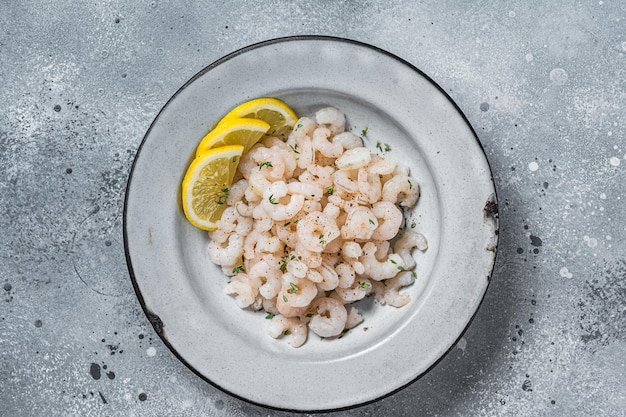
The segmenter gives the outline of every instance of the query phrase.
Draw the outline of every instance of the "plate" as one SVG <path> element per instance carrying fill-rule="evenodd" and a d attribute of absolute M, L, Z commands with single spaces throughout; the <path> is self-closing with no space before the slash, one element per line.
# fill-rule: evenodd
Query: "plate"
<path fill-rule="evenodd" d="M 139 301 L 157 333 L 176 356 L 196 374 L 222 390 L 247 401 L 272 408 L 300 411 L 316 411 L 348 408 L 376 400 L 406 386 L 433 367 L 457 341 L 472 319 L 487 289 L 494 261 L 497 241 L 497 209 L 494 184 L 486 157 L 471 126 L 454 102 L 431 79 L 409 63 L 378 48 L 350 40 L 326 37 L 291 37 L 262 42 L 237 51 L 208 66 L 178 90 L 159 113 L 144 138 L 133 165 L 127 189 L 124 212 L 124 237 L 128 267 Z M 285 338 L 273 339 L 265 333 L 265 313 L 238 309 L 231 297 L 223 294 L 227 279 L 207 258 L 208 235 L 187 222 L 181 207 L 181 181 L 200 139 L 224 113 L 241 102 L 261 96 L 281 98 L 302 117 L 331 104 L 347 114 L 348 128 L 357 134 L 368 127 L 366 145 L 376 152 L 376 141 L 390 145 L 388 154 L 411 168 L 412 175 L 421 185 L 421 199 L 408 215 L 430 242 L 427 252 L 415 253 L 417 282 L 406 290 L 413 300 L 402 309 L 379 305 L 368 298 L 360 308 L 366 320 L 339 340 L 321 340 L 312 334 L 304 346 L 292 349 Z"/>

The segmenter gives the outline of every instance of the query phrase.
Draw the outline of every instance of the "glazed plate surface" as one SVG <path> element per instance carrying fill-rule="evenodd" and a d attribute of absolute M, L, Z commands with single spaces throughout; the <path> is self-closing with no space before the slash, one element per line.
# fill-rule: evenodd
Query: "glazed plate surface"
<path fill-rule="evenodd" d="M 460 110 L 436 84 L 412 65 L 380 49 L 353 41 L 324 37 L 291 37 L 256 44 L 233 53 L 210 65 L 185 84 L 161 110 L 144 138 L 129 178 L 124 211 L 124 238 L 129 269 L 138 298 L 157 332 L 176 356 L 202 378 L 226 392 L 248 401 L 274 408 L 303 411 L 339 409 L 371 402 L 406 386 L 434 366 L 457 341 L 476 312 L 488 286 L 494 262 L 497 239 L 497 210 L 495 191 L 488 162 L 474 132 Z M 415 251 L 417 282 L 404 290 L 413 300 L 403 308 L 379 305 L 371 297 L 358 304 L 365 321 L 338 340 L 321 340 L 312 333 L 304 346 L 296 349 L 287 344 L 289 338 L 273 339 L 265 333 L 265 313 L 239 309 L 224 289 L 228 279 L 207 257 L 208 235 L 187 222 L 181 207 L 181 181 L 201 137 L 231 108 L 257 96 L 281 98 L 301 116 L 311 116 L 322 106 L 336 106 L 347 115 L 347 128 L 358 135 L 367 127 L 366 146 L 378 153 L 377 142 L 390 145 L 387 154 L 408 167 L 420 186 L 422 196 L 414 209 L 407 213 L 408 222 L 427 237 L 430 248 L 425 252 Z"/>

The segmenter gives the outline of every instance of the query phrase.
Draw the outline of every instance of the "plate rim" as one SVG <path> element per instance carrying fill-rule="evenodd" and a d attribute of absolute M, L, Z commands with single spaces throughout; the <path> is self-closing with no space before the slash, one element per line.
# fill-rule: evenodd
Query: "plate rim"
<path fill-rule="evenodd" d="M 244 402 L 272 410 L 300 413 L 319 413 L 343 411 L 361 407 L 391 396 L 411 385 L 434 369 L 455 347 L 458 342 L 465 334 L 476 317 L 484 301 L 492 279 L 498 254 L 499 234 L 499 213 L 497 191 L 492 168 L 484 147 L 471 123 L 459 106 L 443 88 L 428 75 L 410 62 L 386 50 L 374 45 L 350 38 L 324 35 L 292 35 L 265 40 L 242 47 L 219 58 L 197 72 L 177 90 L 163 105 L 153 119 L 138 147 L 128 174 L 124 198 L 122 221 L 124 252 L 127 266 L 134 291 L 146 317 L 161 340 L 180 362 L 205 382 L 225 393 Z M 440 92 L 446 100 L 457 112 L 469 129 L 484 158 L 493 190 L 493 196 L 484 208 L 485 215 L 494 220 L 492 258 L 488 268 L 487 283 L 478 303 L 466 325 L 448 349 L 426 369 L 407 382 L 387 393 L 368 400 L 346 406 L 311 410 L 273 406 L 252 400 L 228 390 L 205 376 L 185 359 L 169 341 L 163 331 L 163 323 L 158 315 L 151 311 L 147 305 L 138 284 L 131 259 L 128 238 L 128 204 L 130 187 L 138 160 L 151 131 L 161 115 L 173 100 L 192 83 L 216 67 L 251 50 L 290 41 L 324 41 L 344 43 L 369 49 L 387 56 L 417 73 Z"/>

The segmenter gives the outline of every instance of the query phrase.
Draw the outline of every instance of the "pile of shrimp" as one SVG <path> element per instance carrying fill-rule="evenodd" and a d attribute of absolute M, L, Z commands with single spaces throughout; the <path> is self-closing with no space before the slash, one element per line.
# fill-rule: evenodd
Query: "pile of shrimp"
<path fill-rule="evenodd" d="M 361 137 L 345 130 L 345 114 L 329 106 L 318 111 L 313 119 L 300 117 L 286 141 L 270 136 L 255 145 L 240 161 L 238 173 L 225 201 L 227 206 L 215 231 L 209 232 L 208 256 L 231 278 L 224 291 L 234 296 L 238 307 L 267 311 L 269 335 L 275 338 L 290 334 L 290 345 L 299 348 L 307 339 L 309 329 L 323 338 L 340 336 L 364 320 L 353 303 L 371 294 L 382 304 L 400 307 L 410 302 L 410 296 L 398 291 L 415 280 L 413 249 L 426 250 L 427 243 L 423 235 L 404 225 L 403 209 L 413 208 L 419 197 L 419 183 L 409 175 L 408 168 L 400 167 L 394 159 L 371 153 L 364 145 Z"/>

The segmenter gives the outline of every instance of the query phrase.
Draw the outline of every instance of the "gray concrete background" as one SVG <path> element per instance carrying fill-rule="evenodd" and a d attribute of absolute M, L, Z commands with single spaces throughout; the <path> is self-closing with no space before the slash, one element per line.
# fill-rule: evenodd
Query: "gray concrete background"
<path fill-rule="evenodd" d="M 129 169 L 143 136 L 159 109 L 182 84 L 209 63 L 243 46 L 276 37 L 299 34 L 320 34 L 348 37 L 381 47 L 416 65 L 443 87 L 458 104 L 476 130 L 492 167 L 500 201 L 500 247 L 492 283 L 474 322 L 455 348 L 430 373 L 397 394 L 370 405 L 336 414 L 351 416 L 626 416 L 626 220 L 623 207 L 626 176 L 626 3 L 622 1 L 350 1 L 178 2 L 161 0 L 75 2 L 60 0 L 0 2 L 0 307 L 0 416 L 250 416 L 287 415 L 239 401 L 211 386 L 180 364 L 155 334 L 136 299 L 126 268 L 122 235 L 122 210 Z"/>

